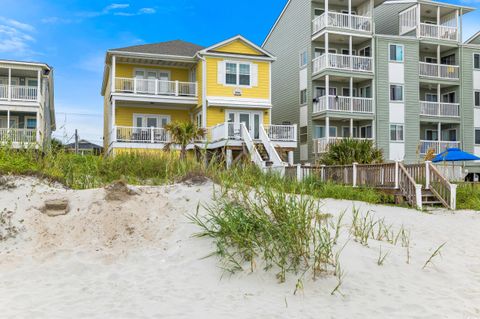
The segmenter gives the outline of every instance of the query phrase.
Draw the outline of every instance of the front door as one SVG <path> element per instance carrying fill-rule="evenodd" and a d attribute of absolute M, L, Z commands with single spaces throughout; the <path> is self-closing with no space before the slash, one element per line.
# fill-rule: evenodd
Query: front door
<path fill-rule="evenodd" d="M 174 93 L 172 89 L 170 89 L 169 78 L 169 73 L 160 71 L 158 79 L 159 79 L 159 92 L 162 94 L 169 94 Z"/>
<path fill-rule="evenodd" d="M 262 116 L 261 112 L 234 111 L 233 111 L 229 111 L 231 112 L 227 112 L 227 121 L 234 124 L 229 125 L 228 129 L 229 133 L 229 137 L 240 135 L 241 129 L 241 124 L 244 124 L 253 139 L 259 139 L 259 135 Z"/>

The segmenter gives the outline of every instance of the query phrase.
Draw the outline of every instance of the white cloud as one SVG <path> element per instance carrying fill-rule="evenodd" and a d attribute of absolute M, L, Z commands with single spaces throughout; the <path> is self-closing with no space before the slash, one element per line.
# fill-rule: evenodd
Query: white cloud
<path fill-rule="evenodd" d="M 0 17 L 0 53 L 11 53 L 18 56 L 24 56 L 31 55 L 33 52 L 30 47 L 30 43 L 34 42 L 35 40 L 31 34 L 35 31 L 34 27 L 28 24 L 20 22 L 16 20 Z"/>
<path fill-rule="evenodd" d="M 126 17 L 142 15 L 147 14 L 152 14 L 156 13 L 156 9 L 147 7 L 143 8 L 136 11 L 123 11 L 130 8 L 130 4 L 124 3 L 115 3 L 107 6 L 100 11 L 81 12 L 76 15 L 87 18 L 91 18 L 105 15 L 112 14 L 118 16 L 126 16 Z"/>

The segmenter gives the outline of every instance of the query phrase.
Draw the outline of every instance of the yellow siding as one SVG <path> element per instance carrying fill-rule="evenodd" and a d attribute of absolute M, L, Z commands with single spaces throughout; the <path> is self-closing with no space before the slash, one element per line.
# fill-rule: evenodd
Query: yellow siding
<path fill-rule="evenodd" d="M 250 61 L 258 65 L 258 86 L 249 88 L 245 87 L 241 87 L 242 94 L 242 98 L 270 99 L 270 62 L 262 62 Z M 207 96 L 235 97 L 234 93 L 235 87 L 218 84 L 218 62 L 226 59 L 221 58 L 217 58 L 207 57 Z"/>
<path fill-rule="evenodd" d="M 134 75 L 134 69 L 137 68 L 156 70 L 162 70 L 170 72 L 170 80 L 173 81 L 189 82 L 189 70 L 181 68 L 163 67 L 158 67 L 138 65 L 126 64 L 116 64 L 116 77 L 132 78 Z"/>
<path fill-rule="evenodd" d="M 228 109 L 216 107 L 210 107 L 208 108 L 207 109 L 207 127 L 211 127 L 221 123 L 224 123 L 225 121 L 226 112 L 228 112 Z M 262 111 L 263 113 L 263 124 L 265 125 L 269 125 L 270 123 L 269 110 L 247 109 L 243 109 L 241 110 L 250 111 Z"/>
<path fill-rule="evenodd" d="M 133 126 L 133 114 L 148 114 L 163 115 L 167 115 L 171 116 L 171 121 L 190 121 L 190 116 L 189 111 L 185 110 L 174 110 L 168 109 L 150 108 L 128 107 L 117 107 L 115 112 L 116 116 L 115 119 L 116 125 L 121 126 Z"/>
<path fill-rule="evenodd" d="M 215 48 L 214 51 L 230 53 L 242 54 L 255 55 L 263 55 L 263 53 L 262 53 L 246 43 L 241 40 L 236 40 L 218 48 Z"/>

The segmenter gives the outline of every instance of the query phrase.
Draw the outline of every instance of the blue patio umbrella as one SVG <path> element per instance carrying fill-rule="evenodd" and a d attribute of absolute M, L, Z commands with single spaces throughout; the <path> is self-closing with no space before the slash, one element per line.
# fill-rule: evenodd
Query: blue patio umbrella
<path fill-rule="evenodd" d="M 458 148 L 448 148 L 447 150 L 435 156 L 435 158 L 431 161 L 435 163 L 447 161 L 450 162 L 455 162 L 460 161 L 458 162 L 480 160 L 480 157 L 478 157 L 472 154 L 465 152 Z"/>

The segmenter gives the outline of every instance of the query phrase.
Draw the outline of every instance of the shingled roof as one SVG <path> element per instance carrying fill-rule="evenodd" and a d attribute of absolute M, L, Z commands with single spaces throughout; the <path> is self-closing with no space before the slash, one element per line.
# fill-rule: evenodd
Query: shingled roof
<path fill-rule="evenodd" d="M 123 48 L 119 48 L 110 50 L 111 51 L 119 51 L 137 53 L 139 53 L 169 55 L 179 56 L 192 57 L 199 51 L 203 49 L 204 47 L 192 43 L 179 40 L 174 40 L 165 42 L 150 44 L 131 46 Z"/>

